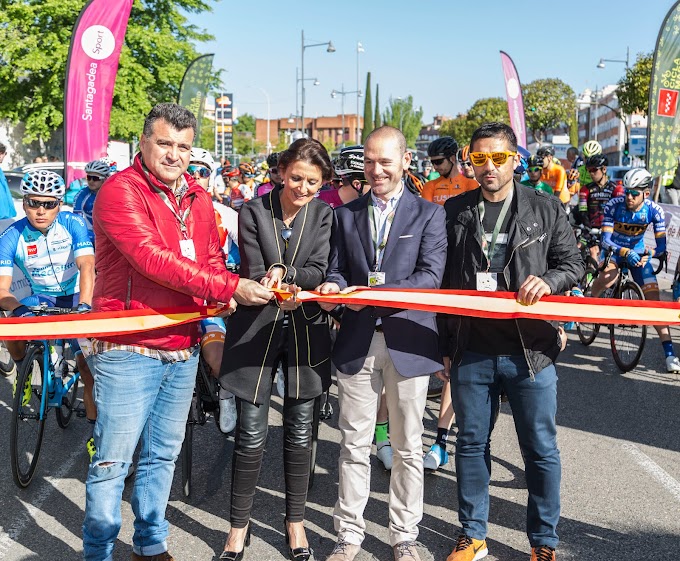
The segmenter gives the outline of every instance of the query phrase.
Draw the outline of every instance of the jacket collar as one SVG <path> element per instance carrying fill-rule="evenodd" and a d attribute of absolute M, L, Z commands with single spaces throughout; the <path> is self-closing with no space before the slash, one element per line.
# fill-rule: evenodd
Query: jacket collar
<path fill-rule="evenodd" d="M 161 182 L 152 174 L 146 169 L 141 157 L 141 153 L 138 153 L 135 157 L 132 165 L 133 169 L 137 172 L 148 185 L 160 189 L 168 196 L 170 200 L 176 200 L 173 191 L 168 186 Z M 188 190 L 185 194 L 194 193 L 198 190 L 203 190 L 202 188 L 191 175 L 185 172 L 183 176 L 188 185 Z"/>

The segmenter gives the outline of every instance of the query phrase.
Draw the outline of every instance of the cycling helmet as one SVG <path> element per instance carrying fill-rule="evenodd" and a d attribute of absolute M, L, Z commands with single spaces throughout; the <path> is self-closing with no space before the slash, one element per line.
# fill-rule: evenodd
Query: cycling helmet
<path fill-rule="evenodd" d="M 577 181 L 579 180 L 580 174 L 579 170 L 575 168 L 574 168 L 567 170 L 567 180 L 572 182 Z"/>
<path fill-rule="evenodd" d="M 243 177 L 252 177 L 255 175 L 255 171 L 253 165 L 250 163 L 244 162 L 240 164 L 239 164 L 238 168 L 240 172 L 245 176 Z"/>
<path fill-rule="evenodd" d="M 342 177 L 350 175 L 352 179 L 356 178 L 364 180 L 364 149 L 363 145 L 356 145 L 343 148 L 335 161 L 334 169 L 338 176 Z"/>
<path fill-rule="evenodd" d="M 193 147 L 191 150 L 190 158 L 190 162 L 200 164 L 208 168 L 212 172 L 215 168 L 215 162 L 212 156 L 208 151 L 201 148 Z"/>
<path fill-rule="evenodd" d="M 585 143 L 582 148 L 583 156 L 587 159 L 592 156 L 597 155 L 602 153 L 602 147 L 598 141 L 594 140 L 590 140 Z"/>
<path fill-rule="evenodd" d="M 267 158 L 266 162 L 269 168 L 269 169 L 277 167 L 280 155 L 280 152 L 272 152 Z"/>
<path fill-rule="evenodd" d="M 20 192 L 25 196 L 32 195 L 36 195 L 52 197 L 61 200 L 65 194 L 65 184 L 63 178 L 58 174 L 52 171 L 46 170 L 34 170 L 28 172 L 23 176 L 20 187 Z"/>
<path fill-rule="evenodd" d="M 469 145 L 465 145 L 459 152 L 458 157 L 459 162 L 465 162 L 469 160 L 469 154 L 470 150 Z"/>
<path fill-rule="evenodd" d="M 628 171 L 623 178 L 623 188 L 640 189 L 644 190 L 650 188 L 652 183 L 652 176 L 645 168 L 635 168 Z"/>
<path fill-rule="evenodd" d="M 588 157 L 585 163 L 586 168 L 599 168 L 608 165 L 608 160 L 606 156 L 601 154 L 598 154 L 593 156 Z"/>
<path fill-rule="evenodd" d="M 106 156 L 100 159 L 104 162 L 109 166 L 109 169 L 110 175 L 117 172 L 117 162 L 113 161 L 109 156 Z"/>
<path fill-rule="evenodd" d="M 108 162 L 104 161 L 104 159 L 97 159 L 87 163 L 84 170 L 86 174 L 95 174 L 103 178 L 108 178 L 111 173 L 111 168 Z"/>
<path fill-rule="evenodd" d="M 411 161 L 409 165 L 409 170 L 412 172 L 417 173 L 418 171 L 418 165 L 419 161 L 416 150 L 409 150 L 411 154 Z"/>
<path fill-rule="evenodd" d="M 423 177 L 418 174 L 415 174 L 408 170 L 406 170 L 404 176 L 404 183 L 406 188 L 410 191 L 417 196 L 420 196 L 423 188 L 426 181 Z"/>
<path fill-rule="evenodd" d="M 528 168 L 535 167 L 543 167 L 543 157 L 536 155 L 531 155 L 527 160 L 527 166 Z"/>
<path fill-rule="evenodd" d="M 540 147 L 537 151 L 537 155 L 543 157 L 548 156 L 546 155 L 554 156 L 555 152 L 553 147 L 549 145 L 548 145 Z"/>
<path fill-rule="evenodd" d="M 435 140 L 429 144 L 427 151 L 429 157 L 442 157 L 446 158 L 457 155 L 458 149 L 458 145 L 454 138 L 450 136 L 444 136 Z"/>

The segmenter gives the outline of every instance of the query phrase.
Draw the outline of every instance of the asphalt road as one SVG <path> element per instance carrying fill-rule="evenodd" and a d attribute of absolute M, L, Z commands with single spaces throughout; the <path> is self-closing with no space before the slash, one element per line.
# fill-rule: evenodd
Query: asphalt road
<path fill-rule="evenodd" d="M 561 537 L 558 560 L 605 560 L 680 559 L 680 376 L 666 374 L 660 345 L 655 333 L 650 336 L 639 368 L 622 376 L 612 361 L 607 335 L 601 334 L 591 347 L 582 347 L 573 333 L 559 363 L 559 442 L 563 463 Z M 0 472 L 0 561 L 81 559 L 81 539 L 87 459 L 85 448 L 87 429 L 84 419 L 74 419 L 70 427 L 61 431 L 51 414 L 36 478 L 27 490 L 18 490 L 13 483 L 9 466 L 10 382 L 0 378 L 0 422 L 5 436 L 0 437 L 0 460 L 5 469 Z M 178 561 L 217 559 L 228 529 L 230 476 L 233 439 L 222 436 L 212 421 L 194 431 L 194 494 L 190 500 L 183 496 L 177 472 L 167 513 L 171 526 L 170 551 Z M 492 439 L 493 465 L 488 560 L 529 560 L 529 547 L 525 533 L 526 490 L 521 458 L 508 405 L 504 405 Z M 280 416 L 280 403 L 277 399 L 271 415 L 272 428 L 253 513 L 253 541 L 244 559 L 263 561 L 287 558 L 282 529 L 284 508 Z M 324 560 L 334 544 L 332 509 L 336 498 L 339 437 L 336 427 L 337 403 L 333 392 L 336 417 L 321 424 L 315 482 L 309 496 L 306 526 L 317 559 Z M 425 477 L 425 514 L 420 527 L 421 558 L 443 561 L 450 552 L 459 529 L 457 523 L 456 476 L 452 459 L 448 466 Z M 389 476 L 374 457 L 370 498 L 366 511 L 369 533 L 358 561 L 393 559 L 386 532 Z M 132 526 L 128 484 L 123 503 L 124 524 L 114 558 L 122 561 L 130 558 Z M 428 401 L 424 451 L 436 436 L 437 401 Z M 676 349 L 680 354 L 680 332 L 675 331 Z"/>

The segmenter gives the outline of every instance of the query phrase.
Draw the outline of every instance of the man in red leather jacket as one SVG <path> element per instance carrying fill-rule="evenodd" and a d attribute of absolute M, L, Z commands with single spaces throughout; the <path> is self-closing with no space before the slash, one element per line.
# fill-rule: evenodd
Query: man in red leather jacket
<path fill-rule="evenodd" d="M 228 273 L 220 245 L 211 198 L 186 172 L 197 121 L 192 113 L 176 104 L 159 104 L 147 115 L 138 153 L 132 166 L 114 176 L 101 187 L 92 217 L 97 241 L 96 263 L 97 277 L 94 290 L 93 311 L 156 309 L 192 306 L 207 303 L 229 303 L 231 312 L 239 304 L 264 305 L 274 294 L 255 282 Z M 94 432 L 96 450 L 87 476 L 84 534 L 84 558 L 88 561 L 110 561 L 121 524 L 120 505 L 125 478 L 138 442 L 140 453 L 131 503 L 135 516 L 132 561 L 173 561 L 167 550 L 168 523 L 165 516 L 176 460 L 182 443 L 197 370 L 199 331 L 196 322 L 129 335 L 107 336 L 93 340 L 93 368 L 98 416 Z"/>

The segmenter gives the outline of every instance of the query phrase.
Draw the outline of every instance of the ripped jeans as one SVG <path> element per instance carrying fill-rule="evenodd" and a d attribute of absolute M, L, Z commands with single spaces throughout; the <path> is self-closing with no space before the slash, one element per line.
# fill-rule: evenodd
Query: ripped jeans
<path fill-rule="evenodd" d="M 83 527 L 84 559 L 88 561 L 110 561 L 113 557 L 113 548 L 121 526 L 121 500 L 126 477 L 136 446 L 140 442 L 140 453 L 131 501 L 134 517 L 133 552 L 143 556 L 157 555 L 167 550 L 168 523 L 165 514 L 172 483 L 175 465 L 184 437 L 187 418 L 196 378 L 198 351 L 188 360 L 181 362 L 167 362 L 126 351 L 115 350 L 93 355 L 94 394 L 98 415 L 94 431 L 96 451 L 89 469 L 86 485 L 86 507 Z"/>

